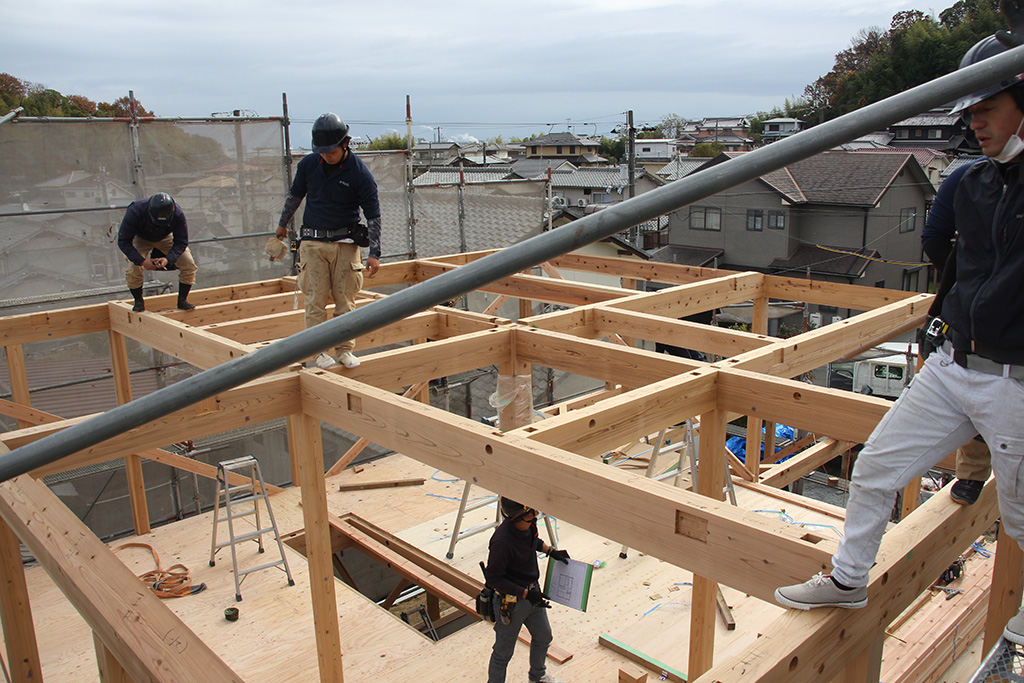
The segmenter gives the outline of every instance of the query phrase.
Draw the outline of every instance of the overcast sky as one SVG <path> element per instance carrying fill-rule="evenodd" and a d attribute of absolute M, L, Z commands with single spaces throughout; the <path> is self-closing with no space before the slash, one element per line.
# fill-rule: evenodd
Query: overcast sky
<path fill-rule="evenodd" d="M 167 3 L 148 0 L 0 0 L 0 71 L 59 91 L 110 102 L 133 91 L 140 103 L 160 116 L 200 117 L 241 108 L 263 116 L 280 116 L 285 92 L 293 122 L 292 144 L 307 145 L 309 123 L 323 111 L 334 111 L 351 124 L 353 135 L 405 132 L 405 97 L 410 95 L 415 137 L 451 139 L 510 137 L 570 129 L 579 134 L 605 135 L 633 109 L 635 123 L 654 123 L 670 112 L 688 118 L 749 114 L 783 104 L 832 67 L 835 54 L 848 47 L 861 28 L 888 28 L 894 12 L 914 8 L 937 13 L 954 2 L 946 0 L 934 8 L 887 0 L 775 0 L 514 0 L 291 0 L 176 0 Z"/>

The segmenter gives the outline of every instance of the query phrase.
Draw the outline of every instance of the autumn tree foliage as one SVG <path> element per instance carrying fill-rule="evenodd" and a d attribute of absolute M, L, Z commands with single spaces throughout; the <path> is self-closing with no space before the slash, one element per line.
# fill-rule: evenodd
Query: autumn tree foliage
<path fill-rule="evenodd" d="M 82 95 L 66 95 L 40 84 L 29 82 L 6 73 L 0 73 L 0 116 L 19 107 L 23 108 L 22 116 L 68 117 L 125 117 L 130 115 L 130 101 L 128 96 L 124 96 L 110 103 L 102 102 L 97 103 Z M 154 116 L 153 112 L 148 111 L 136 100 L 136 116 Z"/>

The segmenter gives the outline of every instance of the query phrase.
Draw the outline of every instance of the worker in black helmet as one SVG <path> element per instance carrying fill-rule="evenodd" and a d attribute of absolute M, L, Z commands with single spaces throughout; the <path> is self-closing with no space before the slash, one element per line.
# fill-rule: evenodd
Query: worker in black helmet
<path fill-rule="evenodd" d="M 126 281 L 134 300 L 133 311 L 144 312 L 143 283 L 144 270 L 178 270 L 179 287 L 177 308 L 190 311 L 196 307 L 187 300 L 198 270 L 188 247 L 189 241 L 187 222 L 183 211 L 166 192 L 159 192 L 148 198 L 134 201 L 128 207 L 118 232 L 118 246 L 130 264 L 126 272 Z"/>
<path fill-rule="evenodd" d="M 853 475 L 842 540 L 833 558 L 831 575 L 819 574 L 805 583 L 777 588 L 775 599 L 789 608 L 806 609 L 821 607 L 859 608 L 867 604 L 869 576 L 898 491 L 923 475 L 956 448 L 979 433 L 989 446 L 1002 524 L 1000 533 L 1024 545 L 1024 384 L 1024 216 L 1024 72 L 961 97 L 952 110 L 963 115 L 986 157 L 963 172 L 953 198 L 953 217 L 956 234 L 955 280 L 943 299 L 939 316 L 930 326 L 928 335 L 935 348 L 910 386 L 882 418 L 859 455 Z M 1009 50 L 1002 40 L 1019 45 L 1024 34 L 1024 16 L 1012 16 L 1013 36 L 1002 33 L 981 40 L 966 53 L 960 66 L 965 69 Z M 1024 645 L 1024 613 L 1022 609 L 1005 627 L 1002 634 L 1008 641 Z M 1017 607 L 1020 594 L 1003 597 Z M 1018 4 L 1003 2 L 1004 9 Z"/>
<path fill-rule="evenodd" d="M 337 114 L 325 113 L 316 119 L 312 128 L 312 153 L 300 160 L 276 230 L 276 236 L 283 241 L 288 234 L 287 225 L 305 197 L 305 207 L 301 226 L 298 232 L 300 268 L 299 283 L 305 297 L 305 324 L 307 328 L 326 321 L 328 300 L 333 299 L 335 317 L 355 308 L 355 297 L 363 283 L 363 265 L 361 247 L 369 247 L 365 268 L 371 278 L 379 271 L 381 214 L 376 183 L 369 169 L 350 149 L 349 127 Z M 325 369 L 335 366 L 338 362 L 348 368 L 359 366 L 359 359 L 354 355 L 355 341 L 347 340 L 334 347 L 334 356 L 327 352 L 319 354 L 314 360 L 316 366 Z M 367 224 L 360 223 L 360 209 Z"/>
<path fill-rule="evenodd" d="M 488 561 L 485 569 L 486 585 L 494 589 L 495 639 L 488 670 L 488 683 L 505 683 L 507 666 L 512 657 L 520 629 L 525 625 L 531 635 L 529 681 L 544 683 L 563 683 L 546 672 L 546 656 L 552 637 L 547 611 L 549 604 L 539 585 L 540 576 L 537 553 L 542 551 L 555 560 L 569 563 L 569 553 L 553 548 L 539 537 L 536 521 L 537 511 L 503 496 L 500 500 L 500 508 L 504 518 L 490 539 Z"/>

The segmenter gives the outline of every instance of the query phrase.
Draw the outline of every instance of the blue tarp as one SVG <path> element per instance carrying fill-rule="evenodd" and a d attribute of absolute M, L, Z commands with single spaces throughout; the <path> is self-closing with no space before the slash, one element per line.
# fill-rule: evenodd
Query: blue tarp
<path fill-rule="evenodd" d="M 745 463 L 746 443 L 746 438 L 735 436 L 729 437 L 726 441 L 726 447 L 743 462 Z M 782 449 L 778 444 L 785 440 L 791 440 L 795 438 L 795 429 L 789 426 L 777 423 L 775 426 L 775 434 L 776 442 L 775 453 Z M 761 455 L 763 460 L 764 448 L 764 427 L 762 430 Z M 781 461 L 785 461 L 788 457 Z"/>

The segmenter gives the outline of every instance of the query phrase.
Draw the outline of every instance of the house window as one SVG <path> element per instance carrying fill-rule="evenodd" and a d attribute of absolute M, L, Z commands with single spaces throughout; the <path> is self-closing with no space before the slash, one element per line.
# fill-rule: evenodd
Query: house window
<path fill-rule="evenodd" d="M 569 149 L 569 154 L 575 154 L 576 152 L 576 147 L 574 146 L 570 146 Z"/>
<path fill-rule="evenodd" d="M 914 269 L 912 270 L 904 270 L 903 275 L 903 291 L 914 292 L 920 291 L 919 288 L 919 277 L 920 269 Z"/>
<path fill-rule="evenodd" d="M 537 154 L 538 150 L 538 147 L 536 146 L 531 146 L 531 154 Z"/>
<path fill-rule="evenodd" d="M 649 147 L 642 147 L 641 150 L 643 152 L 651 152 L 651 148 Z"/>
<path fill-rule="evenodd" d="M 905 139 L 909 137 L 909 131 L 905 129 L 900 129 L 896 131 L 896 137 L 898 138 Z"/>
<path fill-rule="evenodd" d="M 928 134 L 929 139 L 941 139 L 941 129 L 929 129 Z"/>
<path fill-rule="evenodd" d="M 696 230 L 721 231 L 721 209 L 714 207 L 690 207 L 690 228 Z"/>
<path fill-rule="evenodd" d="M 563 152 L 563 147 L 561 146 L 556 146 L 556 154 L 562 154 Z"/>
<path fill-rule="evenodd" d="M 760 209 L 748 209 L 746 217 L 746 229 L 749 231 L 762 231 L 763 229 L 764 212 Z"/>
<path fill-rule="evenodd" d="M 902 233 L 913 232 L 916 228 L 917 207 L 909 207 L 900 210 L 900 215 L 899 232 Z"/>
<path fill-rule="evenodd" d="M 917 129 L 913 131 L 915 139 L 916 138 L 924 137 L 923 136 L 924 131 L 920 130 L 921 129 Z"/>
<path fill-rule="evenodd" d="M 597 203 L 607 203 L 611 202 L 611 195 L 607 193 L 602 193 L 594 192 L 591 198 L 592 202 Z"/>
<path fill-rule="evenodd" d="M 769 211 L 768 222 L 768 229 L 783 230 L 786 226 L 786 215 L 784 211 Z"/>

